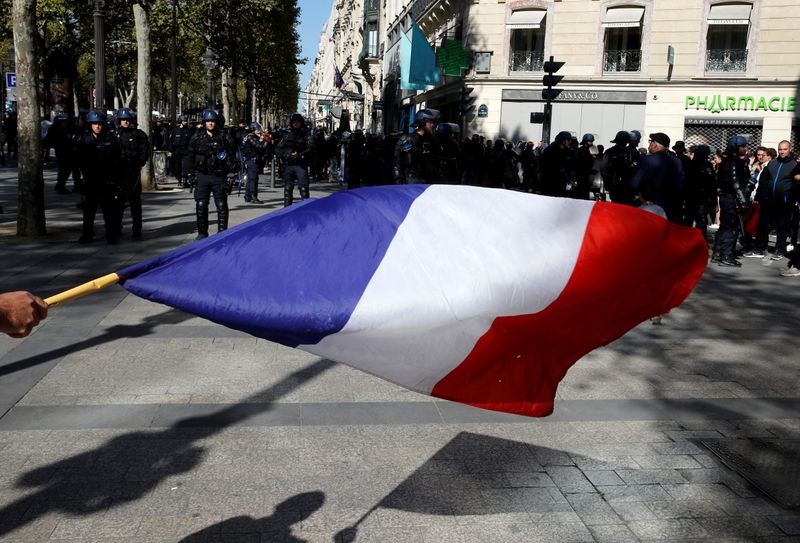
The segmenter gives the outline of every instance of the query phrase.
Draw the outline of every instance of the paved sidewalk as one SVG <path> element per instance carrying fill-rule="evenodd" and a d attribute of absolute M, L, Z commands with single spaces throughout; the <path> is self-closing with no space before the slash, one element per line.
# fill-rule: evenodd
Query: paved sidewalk
<path fill-rule="evenodd" d="M 800 278 L 780 278 L 780 263 L 746 260 L 741 270 L 711 267 L 690 299 L 656 327 L 647 322 L 576 364 L 560 387 L 554 416 L 540 420 L 483 411 L 418 395 L 344 366 L 252 337 L 129 295 L 117 286 L 56 309 L 36 332 L 24 340 L 0 339 L 0 515 L 0 541 L 154 542 L 259 541 L 459 542 L 800 541 L 800 512 L 784 509 L 720 463 L 701 443 L 702 439 L 767 438 L 788 442 L 800 440 L 800 355 Z M 75 197 L 54 194 L 52 172 L 46 174 L 49 236 L 36 242 L 11 237 L 16 188 L 13 170 L 0 169 L 2 290 L 25 288 L 46 296 L 194 239 L 193 201 L 185 190 L 145 194 L 144 241 L 78 246 L 80 219 Z M 247 206 L 241 198 L 231 197 L 231 223 L 237 224 L 282 206 L 281 192 L 264 190 L 265 206 Z M 311 194 L 320 198 L 338 187 L 318 183 Z M 798 478 L 795 459 L 785 462 L 786 477 Z"/>

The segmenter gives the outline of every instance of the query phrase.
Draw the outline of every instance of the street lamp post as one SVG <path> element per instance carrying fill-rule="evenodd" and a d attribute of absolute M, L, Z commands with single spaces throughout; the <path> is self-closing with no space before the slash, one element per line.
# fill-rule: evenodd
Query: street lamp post
<path fill-rule="evenodd" d="M 216 64 L 215 60 L 216 58 L 214 51 L 208 45 L 205 51 L 201 58 L 202 63 L 206 70 L 207 86 L 207 108 L 212 109 L 214 106 L 214 88 L 212 76 L 212 72 Z"/>
<path fill-rule="evenodd" d="M 104 16 L 103 9 L 105 5 L 105 0 L 92 0 L 94 10 L 93 14 L 94 18 L 95 56 L 95 101 L 96 107 L 105 110 L 105 62 L 104 47 L 105 43 L 104 20 Z"/>
<path fill-rule="evenodd" d="M 88 97 L 89 108 L 90 110 L 95 108 L 94 97 L 95 95 L 93 86 L 95 83 L 95 74 L 94 70 L 90 69 L 87 74 L 88 84 L 89 88 Z"/>

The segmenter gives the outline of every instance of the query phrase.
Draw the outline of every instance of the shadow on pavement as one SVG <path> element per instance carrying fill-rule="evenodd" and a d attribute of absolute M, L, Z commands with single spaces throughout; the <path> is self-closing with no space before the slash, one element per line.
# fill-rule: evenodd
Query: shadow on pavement
<path fill-rule="evenodd" d="M 111 341 L 122 338 L 140 338 L 150 335 L 157 325 L 176 325 L 195 317 L 192 315 L 175 310 L 171 310 L 155 315 L 145 317 L 140 324 L 130 325 L 116 325 L 108 329 L 100 335 L 91 337 L 83 341 L 39 354 L 31 357 L 8 364 L 0 367 L 0 377 L 13 373 L 66 356 L 71 353 L 93 348 Z"/>
<path fill-rule="evenodd" d="M 181 539 L 179 543 L 205 543 L 209 541 L 216 541 L 220 537 L 226 538 L 231 541 L 249 541 L 248 536 L 252 536 L 254 541 L 264 540 L 285 543 L 305 543 L 305 540 L 294 537 L 291 533 L 291 526 L 308 518 L 325 503 L 325 494 L 319 491 L 298 494 L 277 505 L 273 514 L 267 517 L 255 519 L 249 516 L 241 516 L 227 519 Z M 265 533 L 266 539 L 260 537 Z"/>
<path fill-rule="evenodd" d="M 350 543 L 357 540 L 360 525 L 379 509 L 390 509 L 413 513 L 443 516 L 464 516 L 527 513 L 534 518 L 539 514 L 546 523 L 548 514 L 578 514 L 579 518 L 589 514 L 595 521 L 603 517 L 603 524 L 625 524 L 613 510 L 611 503 L 636 501 L 643 511 L 647 511 L 646 498 L 635 496 L 642 484 L 630 489 L 620 480 L 608 486 L 594 486 L 574 464 L 581 461 L 592 462 L 591 458 L 516 441 L 462 431 L 352 525 L 337 533 L 333 539 L 338 543 Z M 569 537 L 561 531 L 562 540 L 592 540 L 592 535 L 576 521 L 566 521 L 554 521 L 563 527 L 578 530 Z M 732 538 L 752 536 L 749 526 L 733 524 L 726 529 L 725 537 Z M 650 500 L 673 500 L 661 485 L 651 484 Z M 607 473 L 615 473 L 606 465 Z M 690 512 L 685 514 L 686 518 L 693 517 Z M 704 517 L 699 511 L 696 518 Z M 668 532 L 660 537 L 669 538 Z M 676 534 L 676 541 L 682 537 Z"/>
<path fill-rule="evenodd" d="M 137 431 L 113 438 L 101 447 L 30 471 L 20 477 L 16 486 L 20 488 L 39 488 L 35 492 L 8 505 L 0 511 L 0 535 L 4 535 L 33 521 L 51 511 L 60 511 L 78 516 L 95 513 L 142 498 L 167 478 L 190 471 L 201 463 L 206 450 L 195 443 L 217 433 L 224 428 L 243 421 L 257 414 L 272 410 L 270 403 L 250 404 L 249 399 L 209 415 L 186 418 L 163 431 Z M 274 389 L 281 390 L 284 394 L 310 381 L 334 366 L 333 362 L 320 360 L 288 376 L 271 387 L 254 395 L 260 398 Z"/>

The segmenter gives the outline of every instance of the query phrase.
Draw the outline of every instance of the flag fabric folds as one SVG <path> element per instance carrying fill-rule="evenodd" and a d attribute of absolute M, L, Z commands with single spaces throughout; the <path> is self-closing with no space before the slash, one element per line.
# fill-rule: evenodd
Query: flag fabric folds
<path fill-rule="evenodd" d="M 706 268 L 707 248 L 700 231 L 671 223 L 651 213 L 616 204 L 539 196 L 497 189 L 441 185 L 399 185 L 351 190 L 292 206 L 119 271 L 124 288 L 137 295 L 193 313 L 226 326 L 338 361 L 419 392 L 483 408 L 532 416 L 551 414 L 557 386 L 571 365 L 592 350 L 614 340 L 647 318 L 669 312 L 688 296 Z"/>
<path fill-rule="evenodd" d="M 436 64 L 436 54 L 422 31 L 417 24 L 412 22 L 410 36 L 405 32 L 401 33 L 400 58 L 400 68 L 401 74 L 400 88 L 404 90 L 425 90 L 440 83 L 441 75 L 440 69 Z"/>
<path fill-rule="evenodd" d="M 344 85 L 345 83 L 340 71 L 339 72 L 338 67 L 335 67 L 334 80 L 334 85 L 337 89 L 341 89 Z"/>

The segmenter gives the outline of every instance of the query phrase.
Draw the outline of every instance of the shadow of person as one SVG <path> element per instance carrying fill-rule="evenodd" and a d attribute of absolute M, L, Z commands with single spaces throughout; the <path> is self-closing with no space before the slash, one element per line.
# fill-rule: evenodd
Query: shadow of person
<path fill-rule="evenodd" d="M 204 543 L 222 536 L 228 540 L 235 541 L 244 540 L 248 536 L 253 536 L 254 540 L 279 541 L 283 543 L 306 543 L 306 541 L 293 536 L 291 526 L 308 518 L 325 503 L 325 494 L 320 491 L 313 491 L 299 494 L 289 498 L 277 505 L 273 514 L 267 517 L 255 519 L 249 516 L 241 516 L 227 519 L 181 539 L 179 543 Z"/>
<path fill-rule="evenodd" d="M 18 488 L 42 487 L 35 492 L 0 509 L 0 535 L 4 535 L 36 519 L 50 511 L 60 511 L 78 516 L 100 512 L 141 498 L 167 478 L 191 471 L 203 460 L 206 449 L 196 443 L 217 433 L 222 429 L 241 422 L 255 415 L 272 409 L 272 403 L 247 403 L 262 397 L 277 398 L 313 379 L 334 366 L 334 362 L 320 360 L 291 374 L 272 386 L 251 396 L 240 403 L 210 414 L 182 419 L 169 428 L 159 431 L 138 431 L 115 437 L 100 447 L 33 470 L 21 476 L 17 483 Z M 273 389 L 281 392 L 272 394 Z"/>
<path fill-rule="evenodd" d="M 116 325 L 109 328 L 99 335 L 90 337 L 82 341 L 32 356 L 0 366 L 0 377 L 60 358 L 74 352 L 90 349 L 120 338 L 139 338 L 151 335 L 157 326 L 179 324 L 195 316 L 176 310 L 171 310 L 154 315 L 146 316 L 140 324 L 126 325 Z"/>

